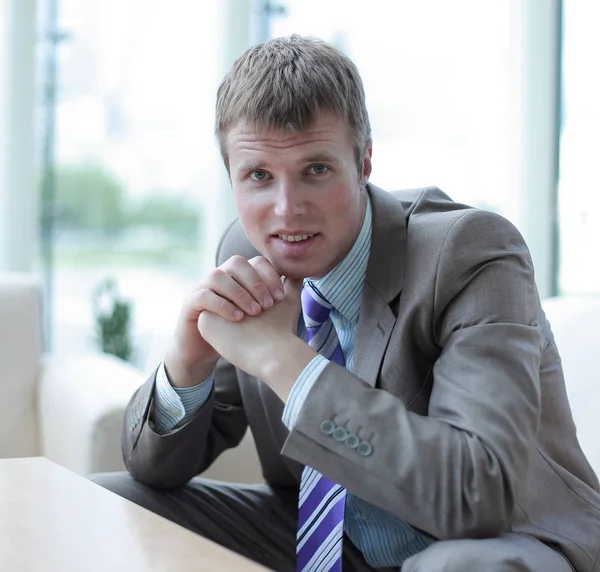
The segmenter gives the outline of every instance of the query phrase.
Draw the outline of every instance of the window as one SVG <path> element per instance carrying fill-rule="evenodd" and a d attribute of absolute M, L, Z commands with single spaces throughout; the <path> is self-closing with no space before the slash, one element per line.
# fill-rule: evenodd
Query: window
<path fill-rule="evenodd" d="M 148 371 L 160 360 L 185 295 L 212 264 L 216 243 L 223 227 L 234 216 L 228 187 L 213 135 L 214 99 L 218 84 L 231 62 L 248 45 L 250 21 L 255 24 L 254 39 L 298 33 L 318 36 L 338 46 L 356 62 L 364 79 L 373 130 L 374 149 L 372 182 L 388 190 L 436 185 L 457 200 L 501 213 L 522 228 L 523 217 L 536 217 L 527 194 L 540 187 L 532 176 L 521 174 L 520 140 L 535 141 L 522 135 L 537 128 L 537 122 L 527 123 L 527 114 L 536 106 L 535 92 L 524 107 L 518 97 L 529 77 L 518 64 L 522 48 L 515 35 L 526 45 L 533 25 L 547 20 L 542 3 L 527 3 L 528 13 L 519 14 L 521 3 L 502 0 L 434 0 L 386 2 L 375 0 L 367 7 L 357 0 L 280 0 L 276 2 L 171 0 L 60 0 L 59 28 L 66 40 L 59 42 L 54 156 L 56 208 L 41 211 L 54 224 L 52 270 L 53 352 L 77 352 L 96 346 L 93 295 L 106 278 L 116 278 L 121 295 L 133 303 L 133 361 Z M 573 260 L 571 249 L 596 227 L 592 191 L 585 208 L 562 202 L 563 249 L 569 249 L 570 265 L 586 272 L 585 286 L 600 288 L 597 270 Z M 569 44 L 569 17 L 567 13 L 565 68 L 567 79 L 563 149 L 576 139 L 581 147 L 577 126 L 592 134 L 593 109 L 583 118 L 569 61 L 586 56 L 575 51 L 582 40 Z M 571 143 L 562 165 L 561 198 L 574 187 L 582 196 L 582 160 Z M 571 289 L 574 280 L 579 284 L 563 255 L 563 287 Z M 546 44 L 533 41 L 528 62 L 537 62 Z M 546 238 L 546 228 L 534 226 L 543 248 L 551 248 Z M 593 160 L 587 160 L 587 180 L 593 181 Z"/>
<path fill-rule="evenodd" d="M 223 11 L 220 1 L 173 0 L 169 2 L 140 0 L 61 0 L 57 26 L 66 38 L 57 45 L 58 70 L 55 108 L 54 177 L 55 208 L 49 211 L 54 227 L 52 239 L 53 313 L 52 350 L 58 353 L 71 353 L 97 347 L 93 299 L 98 288 L 108 279 L 116 280 L 121 297 L 132 302 L 133 361 L 148 370 L 160 361 L 184 297 L 214 261 L 214 237 L 228 220 L 215 219 L 216 198 L 223 192 L 223 171 L 213 135 L 214 97 L 222 75 Z"/>
<path fill-rule="evenodd" d="M 358 0 L 285 0 L 286 14 L 271 16 L 271 35 L 311 34 L 332 42 L 355 61 L 364 80 L 374 139 L 372 182 L 388 190 L 437 185 L 455 200 L 494 211 L 511 220 L 524 235 L 533 257 L 540 296 L 552 295 L 555 285 L 553 230 L 556 183 L 557 67 L 560 0 L 545 3 L 532 0 L 468 0 L 374 1 L 366 5 Z"/>
<path fill-rule="evenodd" d="M 352 58 L 357 65 L 364 81 L 374 140 L 372 182 L 388 190 L 436 185 L 456 200 L 482 207 L 510 216 L 513 197 L 507 190 L 511 188 L 509 132 L 510 16 L 510 3 L 503 0 L 462 0 L 455 2 L 440 0 L 382 2 L 376 0 L 367 6 L 359 0 L 286 0 L 286 15 L 272 17 L 271 36 L 279 36 L 294 33 L 314 35 L 331 42 Z"/>
<path fill-rule="evenodd" d="M 565 1 L 564 8 L 563 64 L 563 102 L 559 196 L 561 238 L 560 261 L 560 286 L 562 293 L 579 295 L 600 294 L 600 268 L 598 250 L 600 246 L 600 143 L 599 139 L 600 127 L 600 85 L 597 79 L 597 56 L 600 51 L 600 38 L 596 32 L 600 23 L 600 4 L 594 0 L 579 0 L 575 2 Z"/>

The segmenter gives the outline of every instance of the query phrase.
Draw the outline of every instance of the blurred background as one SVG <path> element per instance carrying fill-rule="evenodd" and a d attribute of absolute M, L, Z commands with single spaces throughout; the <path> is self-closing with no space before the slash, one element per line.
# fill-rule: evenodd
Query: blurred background
<path fill-rule="evenodd" d="M 598 78 L 600 3 L 596 0 L 375 0 L 132 0 L 0 0 L 0 270 L 36 272 L 44 288 L 44 346 L 48 352 L 68 356 L 99 348 L 116 354 L 149 373 L 161 359 L 184 297 L 212 265 L 220 234 L 236 215 L 228 182 L 213 137 L 214 102 L 217 86 L 235 58 L 252 44 L 272 37 L 294 33 L 315 35 L 332 43 L 354 59 L 364 79 L 374 138 L 372 182 L 389 190 L 437 184 L 454 199 L 497 212 L 511 220 L 523 232 L 532 252 L 542 298 L 563 294 L 600 295 L 600 267 L 596 250 L 600 243 L 600 82 Z"/>

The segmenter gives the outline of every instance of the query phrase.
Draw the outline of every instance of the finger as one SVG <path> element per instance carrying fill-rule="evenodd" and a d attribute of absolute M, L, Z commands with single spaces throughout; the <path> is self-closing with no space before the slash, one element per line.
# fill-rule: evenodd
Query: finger
<path fill-rule="evenodd" d="M 303 283 L 303 279 L 293 279 L 286 276 L 283 283 L 283 286 L 286 298 L 289 297 L 294 299 L 296 298 L 300 298 L 300 295 Z"/>
<path fill-rule="evenodd" d="M 230 321 L 240 321 L 244 316 L 244 312 L 236 305 L 227 299 L 220 296 L 213 291 L 205 288 L 194 292 L 189 296 L 186 305 L 186 312 L 189 320 L 197 320 L 199 315 L 205 311 L 208 311 L 218 315 Z"/>
<path fill-rule="evenodd" d="M 214 326 L 216 322 L 217 318 L 217 314 L 207 310 L 200 313 L 197 320 L 197 326 L 198 330 L 201 334 L 207 330 L 212 325 Z"/>
<path fill-rule="evenodd" d="M 259 271 L 247 260 L 240 256 L 234 256 L 221 266 L 220 269 L 227 274 L 242 287 L 261 305 L 263 309 L 267 309 L 273 306 L 274 300 L 268 285 Z M 236 299 L 231 301 L 237 303 Z"/>
<path fill-rule="evenodd" d="M 249 280 L 248 276 L 242 277 L 243 271 L 237 270 L 237 277 L 231 274 L 235 269 L 219 267 L 211 272 L 204 284 L 204 288 L 211 290 L 218 296 L 228 300 L 248 315 L 256 316 L 263 310 L 261 304 L 249 290 L 249 286 L 243 284 Z M 253 273 L 255 272 L 250 265 L 246 263 L 246 276 L 248 268 Z M 254 280 L 261 280 L 258 277 Z M 266 286 L 262 286 L 266 291 Z"/>
<path fill-rule="evenodd" d="M 269 291 L 274 300 L 279 301 L 283 300 L 284 296 L 284 290 L 282 284 L 282 278 L 278 271 L 274 267 L 268 259 L 262 256 L 257 256 L 248 261 L 260 276 L 264 283 L 266 284 Z"/>

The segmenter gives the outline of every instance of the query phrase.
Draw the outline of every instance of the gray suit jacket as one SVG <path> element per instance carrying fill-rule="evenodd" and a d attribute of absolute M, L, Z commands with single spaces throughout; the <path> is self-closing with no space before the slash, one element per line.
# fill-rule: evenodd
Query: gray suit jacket
<path fill-rule="evenodd" d="M 135 479 L 161 489 L 181 485 L 204 470 L 224 449 L 237 445 L 249 425 L 253 432 L 266 481 L 276 487 L 298 488 L 303 464 L 310 465 L 360 497 L 437 538 L 484 537 L 507 531 L 526 533 L 561 549 L 579 572 L 600 572 L 600 498 L 598 481 L 579 447 L 567 398 L 560 360 L 548 322 L 541 309 L 529 253 L 518 231 L 502 217 L 453 202 L 437 188 L 388 194 L 369 184 L 373 210 L 372 242 L 355 344 L 354 374 L 333 363 L 326 367 L 311 390 L 291 433 L 281 422 L 283 403 L 267 385 L 224 362 L 219 363 L 213 394 L 198 414 L 186 425 L 162 437 L 151 428 L 154 374 L 130 401 L 124 425 L 123 448 L 126 465 Z M 219 264 L 234 254 L 256 255 L 238 223 L 234 223 L 223 238 L 218 255 Z M 323 420 L 331 420 L 372 445 L 372 452 L 364 456 L 319 430 Z"/>

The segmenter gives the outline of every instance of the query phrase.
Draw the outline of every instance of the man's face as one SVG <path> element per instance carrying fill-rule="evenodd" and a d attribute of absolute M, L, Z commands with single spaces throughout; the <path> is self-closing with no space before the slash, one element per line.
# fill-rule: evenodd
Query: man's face
<path fill-rule="evenodd" d="M 227 145 L 231 180 L 236 204 L 244 230 L 254 247 L 269 260 L 280 273 L 293 278 L 322 277 L 334 267 L 350 249 L 360 229 L 366 200 L 364 186 L 371 171 L 371 148 L 365 152 L 359 176 L 352 142 L 346 124 L 329 113 L 321 112 L 312 126 L 303 132 L 268 129 L 242 122 L 228 132 Z"/>

